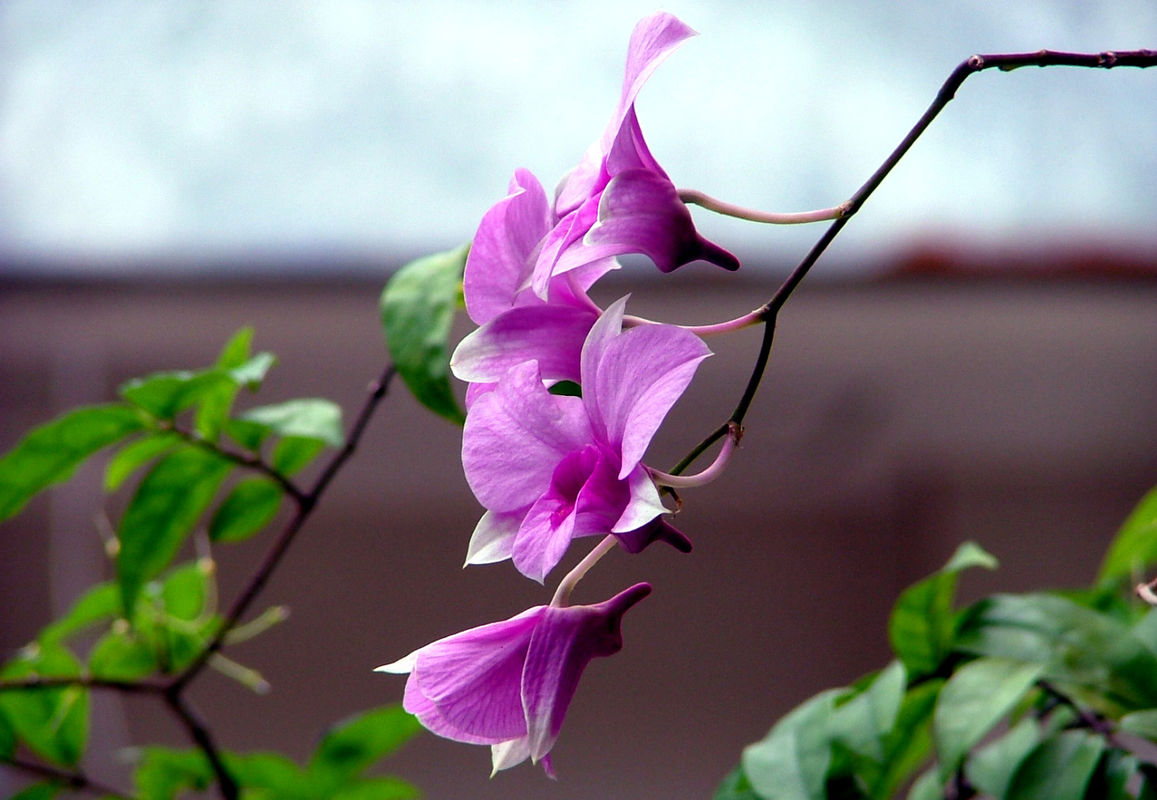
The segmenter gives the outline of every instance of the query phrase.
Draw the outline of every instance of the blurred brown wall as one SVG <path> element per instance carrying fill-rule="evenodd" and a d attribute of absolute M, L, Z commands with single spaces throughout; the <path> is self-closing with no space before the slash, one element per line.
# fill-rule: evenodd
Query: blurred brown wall
<path fill-rule="evenodd" d="M 656 592 L 625 618 L 623 652 L 588 669 L 554 754 L 557 784 L 527 765 L 489 780 L 488 751 L 423 736 L 390 764 L 434 798 L 705 798 L 748 743 L 762 736 L 775 718 L 818 689 L 849 682 L 888 659 L 885 625 L 890 605 L 901 588 L 939 565 L 962 539 L 976 539 L 1003 561 L 1000 572 L 967 577 L 966 593 L 1087 583 L 1114 528 L 1157 477 L 1157 283 L 1089 280 L 1031 282 L 895 280 L 870 284 L 805 286 L 781 314 L 770 370 L 748 417 L 742 448 L 719 483 L 686 493 L 679 523 L 696 544 L 691 556 L 654 548 L 637 557 L 613 554 L 580 586 L 576 601 L 597 601 L 637 580 L 649 580 Z M 480 511 L 460 474 L 458 429 L 422 411 L 396 383 L 363 442 L 258 604 L 289 604 L 290 622 L 231 653 L 272 681 L 274 692 L 261 698 L 214 674 L 201 678 L 192 695 L 226 747 L 282 750 L 300 760 L 326 725 L 362 708 L 400 699 L 404 680 L 370 671 L 435 638 L 548 601 L 550 593 L 503 564 L 461 570 L 466 543 Z M 204 366 L 236 327 L 255 325 L 257 346 L 280 356 L 258 402 L 325 395 L 353 413 L 385 361 L 373 283 L 199 282 L 154 284 L 8 282 L 0 286 L 0 447 L 8 449 L 27 428 L 73 405 L 111 400 L 120 381 L 155 370 Z M 8 656 L 90 583 L 106 575 L 93 515 L 103 502 L 99 469 L 89 468 L 0 528 L 0 648 Z M 710 341 L 715 352 L 655 443 L 647 463 L 668 466 L 731 411 L 758 347 L 758 332 Z M 770 284 L 679 280 L 670 285 L 611 286 L 607 296 L 634 290 L 633 311 L 672 321 L 706 322 L 735 316 L 763 302 Z M 119 781 L 115 750 L 157 736 L 184 746 L 181 733 L 143 701 L 102 696 L 94 710 L 94 774 Z M 230 598 L 271 537 L 217 550 L 225 595 Z"/>

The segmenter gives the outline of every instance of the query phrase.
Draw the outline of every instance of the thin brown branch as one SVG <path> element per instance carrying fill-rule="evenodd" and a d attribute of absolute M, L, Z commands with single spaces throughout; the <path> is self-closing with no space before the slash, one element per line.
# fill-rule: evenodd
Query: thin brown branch
<path fill-rule="evenodd" d="M 777 315 L 784 304 L 835 238 L 952 99 L 965 80 L 975 73 L 990 69 L 1006 71 L 1032 66 L 1045 67 L 1064 66 L 1107 69 L 1117 67 L 1149 68 L 1157 66 L 1157 50 L 1107 51 L 1096 53 L 1076 53 L 1046 50 L 1027 53 L 973 55 L 959 64 L 942 84 L 934 100 L 903 139 L 871 176 L 853 195 L 846 204 L 846 213 L 831 223 L 820 238 L 760 311 L 765 327 L 761 348 L 739 402 L 728 421 L 741 425 L 761 382 L 770 356 Z M 679 464 L 684 469 L 725 432 L 725 426 L 714 431 Z"/>
<path fill-rule="evenodd" d="M 214 636 L 184 671 L 170 685 L 171 690 L 178 693 L 202 671 L 213 655 L 222 648 L 228 634 L 239 622 L 266 584 L 299 532 L 311 515 L 322 495 L 338 472 L 355 451 L 376 407 L 385 396 L 396 369 L 391 364 L 371 386 L 370 392 L 347 436 L 345 445 L 332 458 L 309 492 L 299 498 L 297 512 L 287 523 L 230 609 Z"/>
<path fill-rule="evenodd" d="M 27 678 L 0 680 L 0 692 L 15 691 L 46 690 L 70 687 L 111 690 L 126 693 L 156 693 L 163 692 L 167 685 L 150 681 L 136 681 L 109 679 L 87 676 L 64 677 L 60 676 L 36 676 Z"/>
<path fill-rule="evenodd" d="M 117 798 L 124 800 L 130 800 L 129 795 L 123 794 L 118 790 L 105 785 L 80 772 L 68 771 L 47 765 L 15 757 L 1 760 L 0 763 L 19 770 L 42 779 L 58 783 L 74 791 L 81 791 L 103 796 Z"/>
<path fill-rule="evenodd" d="M 223 800 L 236 800 L 239 796 L 239 788 L 235 780 L 226 767 L 208 728 L 197 713 L 185 700 L 181 692 L 181 687 L 175 687 L 164 694 L 168 706 L 183 724 L 193 741 L 206 757 L 217 781 L 218 787 Z"/>
<path fill-rule="evenodd" d="M 207 450 L 242 467 L 258 472 L 278 484 L 283 491 L 300 504 L 307 496 L 296 484 L 257 455 L 235 451 L 205 439 L 188 430 L 174 424 L 163 425 L 162 429 L 171 432 L 187 442 Z"/>

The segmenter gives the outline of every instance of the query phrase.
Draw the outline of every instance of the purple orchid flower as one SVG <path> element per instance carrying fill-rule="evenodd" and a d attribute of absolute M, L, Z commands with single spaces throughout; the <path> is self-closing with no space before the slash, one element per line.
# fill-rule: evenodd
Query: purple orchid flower
<path fill-rule="evenodd" d="M 545 387 L 539 362 L 529 360 L 508 370 L 491 391 L 475 398 L 464 428 L 462 458 L 467 481 L 486 512 L 476 527 L 468 550 L 467 563 L 489 563 L 511 557 L 518 570 L 540 583 L 561 558 L 573 538 L 613 532 L 625 548 L 634 552 L 656 537 L 688 550 L 687 540 L 658 518 L 667 511 L 649 470 L 641 462 L 645 449 L 667 413 L 686 388 L 698 366 L 711 352 L 695 334 L 672 326 L 652 325 L 621 329 L 626 296 L 610 306 L 595 322 L 582 347 L 580 368 L 581 398 L 551 394 Z"/>
<path fill-rule="evenodd" d="M 613 655 L 622 648 L 621 620 L 624 613 L 652 591 L 648 583 L 638 583 L 601 604 L 585 606 L 536 606 L 510 619 L 477 627 L 433 642 L 394 663 L 379 667 L 378 671 L 409 674 L 402 705 L 430 731 L 456 741 L 491 745 L 494 772 L 517 765 L 529 757 L 535 764 L 541 761 L 548 776 L 555 777 L 549 754 L 558 737 L 568 707 L 584 670 L 593 657 Z"/>
<path fill-rule="evenodd" d="M 733 270 L 739 266 L 736 257 L 700 236 L 673 183 L 648 150 L 634 110 L 635 98 L 650 75 L 677 46 L 696 33 L 670 13 L 657 13 L 638 22 L 631 36 L 620 102 L 604 133 L 560 185 L 552 207 L 538 179 L 526 169 L 515 171 L 508 195 L 483 215 L 465 269 L 464 292 L 468 314 L 480 327 L 461 342 L 451 362 L 456 377 L 474 384 L 494 384 L 508 368 L 527 360 L 538 360 L 545 381 L 578 380 L 580 346 L 601 310 L 585 294 L 593 283 L 618 265 L 615 257 L 629 253 L 646 254 L 663 273 L 695 260 L 704 260 Z M 477 389 L 468 395 L 468 405 L 483 389 Z"/>

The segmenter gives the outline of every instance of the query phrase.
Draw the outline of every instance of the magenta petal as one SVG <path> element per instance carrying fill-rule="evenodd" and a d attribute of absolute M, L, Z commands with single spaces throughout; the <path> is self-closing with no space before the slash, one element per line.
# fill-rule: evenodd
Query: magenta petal
<path fill-rule="evenodd" d="M 564 457 L 555 468 L 549 487 L 527 512 L 514 541 L 512 557 L 515 568 L 532 579 L 542 582 L 551 569 L 561 560 L 572 538 L 576 519 L 576 500 L 600 459 L 597 447 L 588 446 Z"/>
<path fill-rule="evenodd" d="M 594 254 L 608 251 L 641 253 L 649 257 L 662 272 L 670 272 L 682 265 L 699 260 L 707 261 L 732 271 L 739 267 L 738 259 L 731 253 L 701 237 L 696 231 L 690 212 L 680 199 L 674 185 L 664 176 L 648 169 L 636 168 L 627 170 L 615 176 L 602 193 L 599 208 L 599 221 L 590 229 L 585 241 Z"/>
<path fill-rule="evenodd" d="M 560 216 L 578 207 L 587 198 L 601 190 L 607 178 L 602 163 L 616 138 L 641 88 L 661 62 L 682 42 L 695 35 L 695 31 L 670 13 L 658 12 L 637 22 L 630 38 L 626 66 L 619 103 L 600 139 L 588 149 L 579 165 L 566 177 L 556 192 L 555 209 Z"/>
<path fill-rule="evenodd" d="M 527 279 L 539 241 L 551 229 L 553 220 L 545 191 L 533 174 L 524 169 L 518 169 L 511 181 L 509 195 L 489 209 L 483 217 L 476 232 L 466 264 L 463 282 L 468 314 L 473 321 L 481 325 L 514 305 L 516 296 Z"/>
<path fill-rule="evenodd" d="M 568 707 L 583 671 L 593 657 L 610 655 L 621 649 L 622 642 L 620 626 L 622 615 L 652 590 L 648 584 L 640 583 L 597 605 L 556 608 L 548 606 L 533 634 L 527 651 L 522 679 L 522 698 L 532 760 L 538 760 L 547 755 L 557 739 Z"/>
<path fill-rule="evenodd" d="M 615 534 L 616 538 L 623 549 L 632 554 L 637 554 L 651 544 L 657 541 L 665 542 L 681 552 L 688 553 L 692 551 L 692 543 L 683 533 L 668 523 L 663 517 L 658 517 L 645 525 L 634 530 Z"/>
<path fill-rule="evenodd" d="M 430 729 L 449 738 L 493 744 L 522 736 L 526 731 L 519 695 L 525 653 L 544 608 L 535 607 L 508 620 L 477 627 L 434 642 L 420 650 L 410 679 L 422 696 L 438 710 L 436 718 L 426 710 L 426 716 L 443 730 Z M 414 700 L 414 708 L 425 709 L 424 703 Z"/>
<path fill-rule="evenodd" d="M 468 414 L 463 433 L 462 458 L 467 482 L 482 505 L 492 511 L 508 512 L 531 506 L 548 487 L 554 470 L 560 459 L 591 442 L 589 423 L 579 398 L 551 395 L 543 385 L 536 361 L 512 367 L 494 389 L 475 398 Z"/>
<path fill-rule="evenodd" d="M 711 354 L 705 344 L 689 331 L 667 325 L 645 325 L 621 331 L 621 320 L 627 298 L 622 298 L 608 308 L 592 328 L 582 352 L 583 401 L 596 432 L 605 437 L 604 441 L 622 454 L 619 478 L 626 478 L 639 463 L 651 439 L 667 413 L 689 384 L 700 362 Z"/>
<path fill-rule="evenodd" d="M 451 357 L 451 367 L 456 377 L 467 382 L 497 382 L 510 368 L 533 359 L 538 362 L 542 378 L 549 381 L 567 380 L 579 382 L 579 359 L 583 343 L 597 316 L 596 312 L 586 308 L 557 305 L 537 305 L 514 308 L 498 315 L 463 339 Z"/>

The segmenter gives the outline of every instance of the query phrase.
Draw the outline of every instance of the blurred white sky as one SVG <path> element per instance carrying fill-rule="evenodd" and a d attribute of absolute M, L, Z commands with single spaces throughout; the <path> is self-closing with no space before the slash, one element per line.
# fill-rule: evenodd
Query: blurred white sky
<path fill-rule="evenodd" d="M 0 6 L 0 256 L 110 261 L 171 255 L 216 258 L 254 251 L 328 257 L 405 253 L 452 246 L 470 237 L 483 210 L 502 196 L 513 169 L 528 166 L 550 188 L 600 133 L 617 100 L 627 38 L 636 19 L 656 9 L 652 0 L 482 4 L 459 2 L 290 1 L 5 0 Z M 1055 49 L 1087 50 L 1157 48 L 1157 3 L 1147 0 L 1092 4 L 1078 0 L 991 2 L 685 2 L 664 5 L 701 33 L 665 62 L 639 97 L 638 114 L 652 150 L 677 184 L 749 206 L 785 211 L 838 204 L 866 179 L 922 112 L 954 65 L 971 53 Z M 1148 235 L 1157 205 L 1157 71 L 1056 69 L 975 75 L 841 238 L 842 255 L 879 251 L 929 229 L 976 238 Z M 702 228 L 749 262 L 796 260 L 820 230 L 774 230 L 716 218 L 696 209 Z"/>

